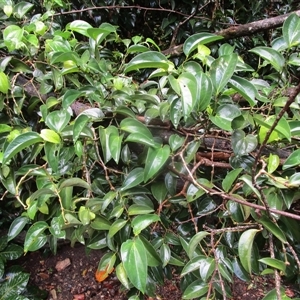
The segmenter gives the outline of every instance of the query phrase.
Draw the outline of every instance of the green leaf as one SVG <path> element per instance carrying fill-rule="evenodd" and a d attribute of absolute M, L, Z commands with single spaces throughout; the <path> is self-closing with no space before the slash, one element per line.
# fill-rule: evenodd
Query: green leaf
<path fill-rule="evenodd" d="M 188 188 L 186 196 L 186 198 L 189 203 L 194 201 L 198 199 L 198 198 L 206 193 L 205 188 L 205 187 L 212 188 L 213 186 L 213 184 L 211 182 L 204 178 L 200 178 L 196 180 L 203 188 L 199 186 L 195 186 L 195 185 L 191 183 Z"/>
<path fill-rule="evenodd" d="M 125 118 L 127 119 L 122 120 L 120 124 L 120 129 L 127 132 L 132 133 L 138 133 L 142 135 L 147 139 L 153 139 L 153 137 L 149 129 L 142 123 L 136 119 L 129 118 Z"/>
<path fill-rule="evenodd" d="M 77 187 L 81 187 L 85 189 L 90 190 L 90 186 L 87 182 L 80 178 L 67 178 L 69 179 L 64 179 L 60 182 L 59 189 L 60 190 L 61 190 L 66 187 L 74 186 Z"/>
<path fill-rule="evenodd" d="M 23 255 L 23 247 L 20 246 L 15 244 L 10 244 L 3 250 L 2 250 L 0 255 L 7 260 L 13 260 L 17 259 Z"/>
<path fill-rule="evenodd" d="M 167 264 L 168 266 L 171 256 L 171 250 L 169 246 L 169 245 L 164 243 L 160 248 L 159 252 L 160 258 L 162 262 L 162 267 L 166 267 Z"/>
<path fill-rule="evenodd" d="M 11 224 L 7 234 L 7 238 L 9 242 L 11 240 L 13 239 L 22 231 L 26 224 L 28 224 L 29 220 L 29 218 L 22 216 L 20 216 L 13 220 L 13 221 Z"/>
<path fill-rule="evenodd" d="M 271 233 L 276 237 L 283 243 L 286 243 L 287 241 L 286 237 L 284 233 L 280 227 L 269 219 L 269 218 L 265 216 L 261 216 L 256 219 L 256 221 L 260 223 Z"/>
<path fill-rule="evenodd" d="M 256 87 L 250 82 L 246 79 L 233 75 L 231 79 L 229 81 L 229 86 L 231 87 L 244 97 L 243 98 L 247 100 L 250 105 L 250 106 L 254 106 L 257 102 L 255 98 L 258 93 Z"/>
<path fill-rule="evenodd" d="M 168 159 L 170 155 L 170 149 L 169 145 L 164 145 L 163 147 L 157 148 L 149 148 L 148 150 L 145 167 L 144 172 L 144 182 L 146 182 L 154 176 L 164 165 Z"/>
<path fill-rule="evenodd" d="M 298 150 L 293 151 L 286 160 L 283 165 L 282 169 L 285 170 L 292 167 L 296 166 L 300 164 L 300 149 L 296 149 Z"/>
<path fill-rule="evenodd" d="M 44 140 L 44 141 L 56 144 L 59 144 L 61 141 L 61 139 L 59 135 L 54 131 L 50 129 L 42 129 L 40 135 Z"/>
<path fill-rule="evenodd" d="M 222 188 L 223 188 L 225 192 L 229 192 L 229 190 L 234 186 L 232 186 L 234 182 L 243 169 L 242 168 L 238 168 L 238 169 L 231 170 L 226 176 L 223 180 L 222 183 Z"/>
<path fill-rule="evenodd" d="M 0 92 L 4 94 L 7 94 L 9 89 L 10 89 L 10 84 L 8 76 L 4 73 L 5 72 L 0 71 Z"/>
<path fill-rule="evenodd" d="M 210 69 L 210 77 L 214 88 L 215 94 L 217 97 L 219 95 L 232 76 L 235 70 L 237 63 L 238 59 L 238 55 L 235 53 L 231 55 L 225 55 L 220 57 L 213 62 Z"/>
<path fill-rule="evenodd" d="M 283 37 L 289 49 L 296 46 L 299 45 L 300 41 L 300 18 L 294 13 L 292 13 L 285 21 L 282 28 Z"/>
<path fill-rule="evenodd" d="M 28 11 L 30 11 L 34 6 L 34 4 L 28 2 L 22 1 L 19 2 L 19 3 L 14 6 L 14 14 L 17 18 L 22 19 Z"/>
<path fill-rule="evenodd" d="M 128 211 L 128 215 L 141 215 L 148 214 L 155 211 L 154 210 L 153 207 L 151 207 L 147 205 L 138 204 L 134 204 L 130 206 L 129 205 Z"/>
<path fill-rule="evenodd" d="M 142 168 L 135 168 L 127 175 L 120 190 L 123 191 L 127 190 L 138 185 L 143 181 L 144 177 L 144 169 Z"/>
<path fill-rule="evenodd" d="M 19 152 L 24 149 L 34 144 L 38 143 L 43 142 L 43 140 L 39 134 L 35 132 L 26 132 L 21 134 L 14 139 L 9 144 L 5 150 L 3 156 L 2 164 L 3 162 L 3 164 L 7 163 L 9 159 L 10 159 Z"/>
<path fill-rule="evenodd" d="M 87 33 L 91 38 L 95 40 L 98 45 L 111 33 L 116 33 L 116 27 L 108 23 L 101 23 L 100 27 L 98 28 L 89 28 L 87 29 Z"/>
<path fill-rule="evenodd" d="M 24 46 L 24 44 L 22 41 L 24 33 L 24 29 L 16 25 L 7 25 L 3 31 L 3 37 L 4 43 L 8 50 L 11 51 L 18 49 Z"/>
<path fill-rule="evenodd" d="M 132 220 L 131 225 L 133 229 L 133 233 L 136 235 L 139 235 L 142 230 L 146 228 L 151 224 L 155 222 L 159 222 L 160 221 L 160 217 L 158 215 L 154 214 L 143 214 L 145 215 L 141 215 L 137 216 Z"/>
<path fill-rule="evenodd" d="M 160 181 L 153 183 L 151 186 L 151 192 L 154 198 L 160 203 L 162 203 L 165 199 L 168 192 L 165 182 L 161 181 Z"/>
<path fill-rule="evenodd" d="M 219 40 L 223 39 L 223 37 L 222 36 L 209 33 L 205 32 L 206 33 L 198 33 L 191 36 L 186 39 L 183 46 L 183 51 L 186 56 L 188 56 L 199 46 L 197 45 L 202 45 L 206 44 Z"/>
<path fill-rule="evenodd" d="M 79 209 L 78 213 L 78 217 L 81 222 L 84 226 L 90 224 L 91 220 L 95 218 L 95 214 L 90 211 L 90 209 L 85 207 L 86 206 L 81 206 Z"/>
<path fill-rule="evenodd" d="M 255 136 L 251 134 L 245 135 L 245 131 L 239 129 L 234 131 L 231 138 L 231 142 L 234 154 L 239 156 L 248 155 L 248 154 L 256 149 L 258 142 L 256 136 Z"/>
<path fill-rule="evenodd" d="M 73 142 L 76 143 L 76 142 L 80 136 L 80 135 L 84 129 L 85 128 L 87 127 L 87 123 L 91 120 L 90 119 L 87 115 L 83 114 L 80 114 L 75 120 L 73 128 Z"/>
<path fill-rule="evenodd" d="M 268 173 L 271 174 L 277 169 L 280 163 L 280 160 L 278 155 L 270 153 L 272 154 L 269 155 L 267 169 L 268 169 Z M 286 164 L 286 161 L 285 162 Z"/>
<path fill-rule="evenodd" d="M 129 62 L 125 68 L 124 72 L 127 73 L 131 71 L 135 71 L 140 69 L 151 68 L 156 68 L 156 69 L 160 68 L 166 71 L 169 69 L 169 62 L 165 56 L 162 53 L 154 51 L 146 51 L 148 52 L 141 53 L 136 56 Z"/>
<path fill-rule="evenodd" d="M 152 244 L 142 235 L 140 234 L 138 237 L 143 243 L 147 252 L 148 267 L 149 266 L 153 267 L 161 265 L 162 262 L 156 250 Z"/>
<path fill-rule="evenodd" d="M 260 261 L 260 262 L 265 264 L 269 266 L 277 269 L 285 273 L 286 268 L 286 264 L 284 262 L 274 258 L 266 257 L 258 260 Z"/>
<path fill-rule="evenodd" d="M 183 294 L 182 299 L 191 299 L 198 298 L 203 296 L 207 293 L 209 289 L 209 285 L 201 280 L 199 279 L 189 284 L 189 286 L 184 290 Z"/>
<path fill-rule="evenodd" d="M 283 138 L 285 138 L 291 141 L 291 131 L 289 125 L 287 121 L 283 116 L 278 122 L 268 141 L 268 143 L 269 143 L 275 140 L 279 140 Z M 261 125 L 259 132 L 259 142 L 263 142 L 265 138 L 267 133 L 275 121 L 277 116 L 273 115 L 269 117 L 268 117 L 264 120 L 262 120 L 260 116 L 254 116 L 254 120 L 260 125 Z M 276 134 L 277 132 L 277 135 L 273 135 Z"/>
<path fill-rule="evenodd" d="M 241 115 L 241 111 L 236 105 L 232 104 L 224 104 L 219 106 L 216 112 L 215 116 L 210 115 L 210 120 L 217 126 L 221 129 L 228 131 L 229 131 L 233 130 L 231 126 L 232 120 Z"/>
<path fill-rule="evenodd" d="M 271 300 L 278 299 L 277 294 L 277 292 L 275 288 L 273 289 L 265 295 L 263 299 L 261 300 Z M 280 290 L 281 300 L 292 300 L 288 297 L 287 297 L 285 293 L 284 288 L 280 287 Z M 295 299 L 296 300 L 299 298 Z"/>
<path fill-rule="evenodd" d="M 208 235 L 209 235 L 209 233 L 204 231 L 199 231 L 201 232 L 196 233 L 191 239 L 188 245 L 188 256 L 190 259 L 194 257 L 195 255 L 195 250 L 198 246 L 201 241 Z"/>
<path fill-rule="evenodd" d="M 65 109 L 62 110 L 57 110 L 49 113 L 46 118 L 45 122 L 48 127 L 54 131 L 59 132 L 61 132 L 66 126 L 69 122 L 71 118 L 69 112 Z"/>
<path fill-rule="evenodd" d="M 213 88 L 211 80 L 204 72 L 199 72 L 196 76 L 197 83 L 198 89 L 197 97 L 196 101 L 197 111 L 202 111 L 206 110 L 212 100 Z"/>
<path fill-rule="evenodd" d="M 140 239 L 137 238 L 133 240 L 128 240 L 121 245 L 121 257 L 123 264 L 124 268 L 131 283 L 139 290 L 144 293 L 146 289 L 147 277 L 148 269 L 147 256 L 147 252 L 143 243 Z"/>
<path fill-rule="evenodd" d="M 0 288 L 1 300 L 10 300 L 17 299 L 18 295 L 20 295 L 25 289 L 27 285 L 29 280 L 30 274 L 22 272 L 19 270 L 15 270 L 13 269 L 11 270 L 5 274 L 5 276 L 7 280 L 3 283 L 1 284 Z"/>
<path fill-rule="evenodd" d="M 92 28 L 92 26 L 88 23 L 86 21 L 80 20 L 76 20 L 72 22 L 69 25 L 70 30 L 77 32 L 85 36 L 89 37 L 90 35 L 88 33 L 88 29 Z"/>
<path fill-rule="evenodd" d="M 189 117 L 196 103 L 198 92 L 198 85 L 196 77 L 193 74 L 185 72 L 178 77 L 177 81 L 179 85 L 183 111 L 183 116 L 186 121 L 188 117 Z"/>
<path fill-rule="evenodd" d="M 281 72 L 282 72 L 285 63 L 285 59 L 282 54 L 275 50 L 271 48 L 264 46 L 259 46 L 261 47 L 256 47 L 248 51 L 251 52 L 252 52 L 258 55 L 273 66 L 276 71 Z"/>
<path fill-rule="evenodd" d="M 72 102 L 73 103 L 84 94 L 82 91 L 74 90 L 75 89 L 70 89 L 66 91 L 67 92 L 63 95 L 62 104 L 63 108 L 66 109 L 71 106 Z"/>
<path fill-rule="evenodd" d="M 136 132 L 138 133 L 133 133 L 129 134 L 125 141 L 126 142 L 132 142 L 142 144 L 151 147 L 157 148 L 158 146 L 158 145 L 153 139 L 148 137 L 143 134 Z"/>
<path fill-rule="evenodd" d="M 169 144 L 171 148 L 172 152 L 174 152 L 178 149 L 183 145 L 185 139 L 183 138 L 185 137 L 182 137 L 176 134 L 172 134 L 169 139 Z"/>
<path fill-rule="evenodd" d="M 125 270 L 124 265 L 125 264 L 121 263 L 119 264 L 118 264 L 115 270 L 116 270 L 116 275 L 118 279 L 124 287 L 128 290 L 130 290 L 130 283 L 128 279 L 128 277 Z"/>
<path fill-rule="evenodd" d="M 92 221 L 91 226 L 92 228 L 98 230 L 109 230 L 112 224 L 111 223 L 109 220 L 102 216 L 99 216 L 99 215 Z"/>
<path fill-rule="evenodd" d="M 47 238 L 45 234 L 43 232 L 50 227 L 48 225 L 45 221 L 37 221 L 29 228 L 27 232 L 25 237 L 24 248 L 24 252 L 26 253 L 29 251 L 35 251 L 41 248 L 47 242 Z"/>
<path fill-rule="evenodd" d="M 111 238 L 119 231 L 125 226 L 128 221 L 128 220 L 117 219 L 113 224 L 112 223 L 109 229 L 108 236 Z"/>
<path fill-rule="evenodd" d="M 249 229 L 242 233 L 240 237 L 238 244 L 238 251 L 241 263 L 247 272 L 251 274 L 252 269 L 251 264 L 251 258 L 253 243 L 256 233 L 260 231 L 256 229 Z"/>

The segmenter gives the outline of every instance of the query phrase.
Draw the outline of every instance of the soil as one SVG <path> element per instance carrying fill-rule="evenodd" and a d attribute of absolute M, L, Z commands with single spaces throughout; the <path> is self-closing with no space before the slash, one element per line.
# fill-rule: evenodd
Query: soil
<path fill-rule="evenodd" d="M 104 281 L 100 283 L 96 281 L 95 274 L 98 264 L 103 253 L 95 250 L 86 253 L 85 246 L 77 244 L 73 248 L 67 245 L 60 248 L 57 255 L 53 255 L 49 253 L 46 255 L 41 251 L 26 254 L 19 262 L 27 272 L 31 273 L 30 280 L 30 284 L 35 286 L 44 292 L 44 296 L 39 299 L 56 300 L 88 300 L 92 299 L 115 300 L 123 300 L 128 299 L 124 290 L 113 273 Z M 251 283 L 247 283 L 235 278 L 232 288 L 233 300 L 258 300 L 263 298 L 267 292 L 274 288 L 274 282 L 272 278 L 264 277 L 255 277 Z M 166 281 L 164 287 L 158 287 L 155 298 L 148 297 L 144 300 L 164 300 L 168 299 L 177 300 L 181 300 L 182 296 L 179 287 L 179 277 L 175 276 L 173 281 Z M 287 295 L 292 298 L 299 296 L 298 292 L 290 286 L 284 287 Z"/>

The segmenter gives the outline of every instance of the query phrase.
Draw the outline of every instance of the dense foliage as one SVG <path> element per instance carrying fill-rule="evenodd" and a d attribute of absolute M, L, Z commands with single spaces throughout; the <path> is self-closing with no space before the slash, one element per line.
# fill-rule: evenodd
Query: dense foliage
<path fill-rule="evenodd" d="M 0 1 L 2 25 L 0 72 L 0 178 L 2 225 L 10 228 L 0 250 L 16 248 L 7 244 L 25 229 L 24 253 L 40 249 L 47 243 L 56 253 L 58 239 L 69 239 L 72 244 L 80 242 L 90 249 L 102 249 L 106 252 L 99 263 L 96 278 L 101 282 L 114 271 L 131 299 L 142 299 L 144 293 L 154 297 L 156 283 L 163 284 L 165 278 L 172 278 L 173 269 L 180 273 L 183 299 L 203 298 L 212 299 L 230 298 L 233 275 L 247 282 L 253 274 L 274 274 L 277 285 L 264 299 L 288 298 L 278 284 L 279 275 L 297 282 L 300 267 L 299 254 L 300 234 L 297 229 L 300 217 L 294 209 L 299 195 L 300 174 L 298 168 L 300 162 L 299 137 L 299 69 L 300 19 L 296 14 L 290 15 L 281 29 L 261 45 L 262 35 L 247 44 L 235 41 L 227 42 L 209 30 L 224 18 L 231 22 L 234 14 L 238 15 L 237 4 L 230 7 L 214 6 L 210 20 L 191 19 L 187 22 L 180 21 L 179 14 L 166 15 L 161 26 L 148 37 L 133 30 L 138 15 L 145 12 L 132 8 L 131 28 L 120 29 L 116 25 L 126 9 L 117 8 L 102 16 L 96 9 L 90 10 L 92 20 L 78 17 L 79 12 L 66 16 L 68 23 L 60 12 L 77 9 L 76 4 L 53 0 L 36 7 L 33 3 Z M 190 16 L 200 5 L 209 6 L 199 0 L 185 6 L 170 0 L 171 7 L 161 1 L 160 14 L 171 8 Z M 182 55 L 174 58 L 161 53 L 175 31 L 176 42 L 184 42 Z M 0 275 L 6 283 L 5 267 L 6 257 L 0 253 Z M 259 4 L 250 4 L 254 18 L 262 14 Z M 107 1 L 94 1 L 91 6 L 114 5 Z M 161 40 L 155 38 L 159 32 L 165 33 Z M 277 7 L 284 13 L 289 5 Z"/>

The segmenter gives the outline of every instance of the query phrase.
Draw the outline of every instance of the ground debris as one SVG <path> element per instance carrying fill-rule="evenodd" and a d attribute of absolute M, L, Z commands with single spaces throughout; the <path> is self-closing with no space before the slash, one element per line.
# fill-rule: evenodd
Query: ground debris
<path fill-rule="evenodd" d="M 55 269 L 59 272 L 63 270 L 69 266 L 70 264 L 71 266 L 71 262 L 69 258 L 66 258 L 66 259 L 59 261 L 56 263 Z"/>

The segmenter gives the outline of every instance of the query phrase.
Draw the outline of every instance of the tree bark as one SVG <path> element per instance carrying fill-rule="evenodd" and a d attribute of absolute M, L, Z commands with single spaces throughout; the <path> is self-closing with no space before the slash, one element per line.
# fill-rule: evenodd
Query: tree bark
<path fill-rule="evenodd" d="M 248 36 L 253 34 L 267 30 L 276 28 L 282 25 L 287 18 L 293 13 L 294 13 L 300 16 L 300 10 L 299 10 L 286 14 L 270 18 L 249 23 L 230 27 L 215 33 L 218 35 L 223 36 L 225 40 L 230 39 L 236 38 L 244 36 Z M 172 56 L 181 54 L 182 52 L 183 44 L 166 49 L 161 53 Z"/>

